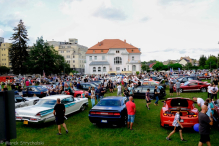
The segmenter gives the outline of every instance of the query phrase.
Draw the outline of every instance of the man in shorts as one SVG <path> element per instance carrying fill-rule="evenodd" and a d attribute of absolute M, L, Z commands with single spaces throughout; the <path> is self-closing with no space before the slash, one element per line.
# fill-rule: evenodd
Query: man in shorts
<path fill-rule="evenodd" d="M 176 90 L 177 96 L 180 96 L 180 86 L 181 82 L 180 84 L 179 80 L 177 80 L 176 85 Z"/>
<path fill-rule="evenodd" d="M 206 143 L 208 146 L 212 145 L 210 143 L 210 126 L 213 125 L 213 119 L 210 117 L 206 115 L 207 110 L 208 112 L 208 107 L 205 105 L 204 105 L 200 108 L 202 108 L 201 112 L 199 112 L 199 117 L 198 115 L 199 121 L 199 128 L 200 140 L 198 146 L 202 146 L 204 144 L 202 143 Z"/>
<path fill-rule="evenodd" d="M 130 130 L 134 130 L 132 128 L 134 122 L 136 110 L 136 107 L 134 102 L 131 101 L 133 101 L 133 97 L 131 96 L 130 95 L 129 100 L 130 101 L 126 102 L 126 106 L 128 115 L 128 120 L 127 124 L 128 130 L 130 127 Z"/>
<path fill-rule="evenodd" d="M 56 135 L 61 135 L 61 124 L 62 124 L 66 131 L 67 134 L 68 132 L 65 122 L 64 124 L 65 114 L 65 105 L 61 103 L 61 102 L 59 98 L 57 100 L 57 104 L 55 105 L 53 113 L 55 117 L 56 121 L 56 123 L 58 126 L 58 132 L 60 132 Z"/>

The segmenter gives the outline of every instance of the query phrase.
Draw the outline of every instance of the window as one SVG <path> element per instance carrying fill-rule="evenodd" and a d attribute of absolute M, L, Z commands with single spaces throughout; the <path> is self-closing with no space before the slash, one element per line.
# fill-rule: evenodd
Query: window
<path fill-rule="evenodd" d="M 73 63 L 75 63 L 75 60 L 73 60 Z"/>
<path fill-rule="evenodd" d="M 116 50 L 116 53 L 119 53 L 119 50 Z"/>
<path fill-rule="evenodd" d="M 115 57 L 114 60 L 114 64 L 122 64 L 122 58 L 120 57 Z"/>
<path fill-rule="evenodd" d="M 70 53 L 70 51 L 66 51 L 66 53 Z"/>
<path fill-rule="evenodd" d="M 64 53 L 64 51 L 60 51 L 60 53 Z"/>
<path fill-rule="evenodd" d="M 73 68 L 75 68 L 75 65 L 73 65 Z"/>
<path fill-rule="evenodd" d="M 67 55 L 67 58 L 70 58 L 70 55 Z"/>
<path fill-rule="evenodd" d="M 106 72 L 106 67 L 103 67 L 103 72 Z"/>
<path fill-rule="evenodd" d="M 116 71 L 120 71 L 120 67 L 116 67 Z"/>
<path fill-rule="evenodd" d="M 94 60 L 97 60 L 97 56 L 94 56 Z"/>
<path fill-rule="evenodd" d="M 70 63 L 70 61 L 67 61 L 67 63 Z"/>
<path fill-rule="evenodd" d="M 98 72 L 101 72 L 101 67 L 98 67 Z"/>
<path fill-rule="evenodd" d="M 134 60 L 134 56 L 132 56 L 132 60 Z"/>
<path fill-rule="evenodd" d="M 67 48 L 71 48 L 71 46 L 67 46 Z"/>
<path fill-rule="evenodd" d="M 66 104 L 74 101 L 72 97 L 68 97 L 68 98 L 62 100 L 61 102 L 62 104 Z"/>
<path fill-rule="evenodd" d="M 75 58 L 75 56 L 72 57 Z"/>
<path fill-rule="evenodd" d="M 93 67 L 93 72 L 96 72 L 96 67 Z"/>
<path fill-rule="evenodd" d="M 89 56 L 89 61 L 92 61 L 92 56 Z"/>
<path fill-rule="evenodd" d="M 105 56 L 102 56 L 102 60 L 105 60 Z"/>
<path fill-rule="evenodd" d="M 133 65 L 132 67 L 132 71 L 136 71 L 136 65 Z"/>
<path fill-rule="evenodd" d="M 124 68 L 124 71 L 126 71 L 126 68 Z"/>

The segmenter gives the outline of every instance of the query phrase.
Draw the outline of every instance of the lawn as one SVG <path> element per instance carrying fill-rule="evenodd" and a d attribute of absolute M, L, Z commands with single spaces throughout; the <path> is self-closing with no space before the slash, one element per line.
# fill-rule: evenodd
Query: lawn
<path fill-rule="evenodd" d="M 163 102 L 159 101 L 159 106 L 155 106 L 152 104 L 156 101 L 153 100 L 150 106 L 152 110 L 148 110 L 145 106 L 145 100 L 141 99 L 135 99 L 136 107 L 136 116 L 132 131 L 125 127 L 101 126 L 96 126 L 91 123 L 88 118 L 88 113 L 91 108 L 91 104 L 89 99 L 89 106 L 86 110 L 82 112 L 78 112 L 68 116 L 68 120 L 66 122 L 69 132 L 69 134 L 65 134 L 63 127 L 61 136 L 56 135 L 57 131 L 57 125 L 53 122 L 42 125 L 41 126 L 29 125 L 26 126 L 19 122 L 16 123 L 17 127 L 17 139 L 10 140 L 13 142 L 17 141 L 18 142 L 22 141 L 29 142 L 42 142 L 46 145 L 74 145 L 103 146 L 108 145 L 112 146 L 123 145 L 153 146 L 162 146 L 173 145 L 177 146 L 184 145 L 190 146 L 198 145 L 199 139 L 199 134 L 192 129 L 184 129 L 183 132 L 184 139 L 185 139 L 189 142 L 181 142 L 180 140 L 179 133 L 175 133 L 172 137 L 172 141 L 168 141 L 164 138 L 173 130 L 171 129 L 167 129 L 160 126 L 160 110 Z M 212 128 L 210 137 L 211 139 L 211 144 L 215 146 L 219 144 L 218 133 L 219 132 L 217 128 Z M 207 96 L 207 93 L 182 93 L 180 97 L 192 98 L 193 96 L 200 97 L 206 100 Z M 117 91 L 113 91 L 116 93 L 108 93 L 104 96 L 115 96 Z M 165 98 L 169 98 L 169 93 L 168 88 L 166 91 L 167 95 Z M 176 97 L 176 93 L 174 93 L 174 97 Z"/>

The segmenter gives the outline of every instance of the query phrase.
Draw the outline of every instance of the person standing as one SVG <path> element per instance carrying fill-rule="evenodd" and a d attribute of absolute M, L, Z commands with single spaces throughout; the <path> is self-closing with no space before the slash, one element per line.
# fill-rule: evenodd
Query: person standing
<path fill-rule="evenodd" d="M 214 98 L 217 100 L 217 95 L 218 89 L 214 83 L 212 88 L 211 86 L 211 99 L 213 102 Z"/>
<path fill-rule="evenodd" d="M 192 98 L 194 102 L 195 101 L 196 101 L 198 106 L 201 107 L 204 105 L 204 100 L 201 98 L 194 97 Z"/>
<path fill-rule="evenodd" d="M 151 104 L 150 93 L 150 89 L 147 89 L 146 96 L 146 106 L 148 109 L 149 110 L 150 110 L 149 105 Z"/>
<path fill-rule="evenodd" d="M 154 105 L 158 106 L 159 96 L 158 98 L 159 93 L 157 87 L 158 86 L 155 86 L 154 93 L 155 98 L 156 100 L 154 104 Z"/>
<path fill-rule="evenodd" d="M 213 83 L 214 83 L 217 88 L 218 86 L 218 78 L 216 76 L 213 81 Z"/>
<path fill-rule="evenodd" d="M 30 81 L 26 80 L 26 87 L 29 86 L 29 82 Z"/>
<path fill-rule="evenodd" d="M 208 98 L 211 98 L 211 90 L 212 84 L 210 83 L 208 87 Z"/>
<path fill-rule="evenodd" d="M 208 110 L 207 106 L 205 105 L 204 105 L 200 108 L 202 109 L 200 113 L 199 111 L 199 117 L 198 115 L 199 121 L 199 128 L 200 140 L 198 146 L 202 146 L 204 144 L 202 143 L 206 143 L 208 146 L 212 145 L 210 143 L 210 126 L 213 125 L 213 120 L 212 118 L 207 116 L 206 113 Z"/>
<path fill-rule="evenodd" d="M 123 94 L 126 98 L 127 96 L 127 100 L 129 100 L 129 89 L 128 91 L 127 87 L 125 87 Z"/>
<path fill-rule="evenodd" d="M 101 101 L 104 97 L 104 94 L 105 92 L 103 88 L 104 88 L 104 86 L 103 84 L 101 88 L 101 85 L 99 85 L 100 87 L 100 99 Z"/>
<path fill-rule="evenodd" d="M 174 82 L 170 81 L 169 86 L 170 96 L 173 96 L 173 83 Z"/>
<path fill-rule="evenodd" d="M 91 99 L 92 107 L 96 106 L 95 105 L 95 93 L 93 92 L 91 92 Z"/>
<path fill-rule="evenodd" d="M 130 95 L 129 100 L 130 101 L 126 102 L 126 106 L 128 115 L 127 128 L 129 129 L 130 127 L 130 130 L 133 130 L 132 126 L 133 128 L 134 118 L 135 120 L 136 107 L 135 103 L 131 102 L 133 101 L 133 97 L 131 96 Z"/>
<path fill-rule="evenodd" d="M 23 97 L 23 91 L 22 93 L 23 87 L 22 89 L 21 84 L 19 84 L 18 89 L 18 94 Z"/>
<path fill-rule="evenodd" d="M 177 131 L 175 130 L 179 131 L 180 136 L 181 140 L 182 141 L 187 142 L 185 141 L 187 140 L 183 139 L 182 132 L 183 127 L 181 123 L 180 122 L 180 114 L 181 108 L 179 107 L 177 107 L 177 114 L 176 112 L 175 116 L 172 126 L 174 126 L 174 130 L 165 138 L 170 141 L 171 141 L 170 137 Z"/>
<path fill-rule="evenodd" d="M 100 87 L 98 85 L 98 88 L 96 90 L 96 97 L 98 103 L 100 100 Z"/>
<path fill-rule="evenodd" d="M 57 104 L 55 105 L 53 113 L 55 117 L 56 121 L 56 123 L 58 126 L 58 134 L 56 135 L 61 135 L 61 124 L 62 124 L 66 131 L 67 134 L 68 132 L 65 122 L 64 124 L 65 112 L 65 105 L 63 104 L 61 104 L 61 102 L 59 98 L 57 100 Z"/>
<path fill-rule="evenodd" d="M 179 80 L 177 80 L 176 85 L 176 90 L 177 96 L 180 96 L 180 88 L 181 82 L 180 84 Z"/>
<path fill-rule="evenodd" d="M 121 85 L 119 84 L 117 84 L 117 96 L 121 95 Z"/>

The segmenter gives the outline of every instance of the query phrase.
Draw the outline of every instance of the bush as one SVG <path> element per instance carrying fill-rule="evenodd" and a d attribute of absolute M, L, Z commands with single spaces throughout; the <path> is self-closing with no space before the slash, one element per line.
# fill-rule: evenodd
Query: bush
<path fill-rule="evenodd" d="M 136 71 L 136 74 L 139 75 L 139 71 Z"/>

